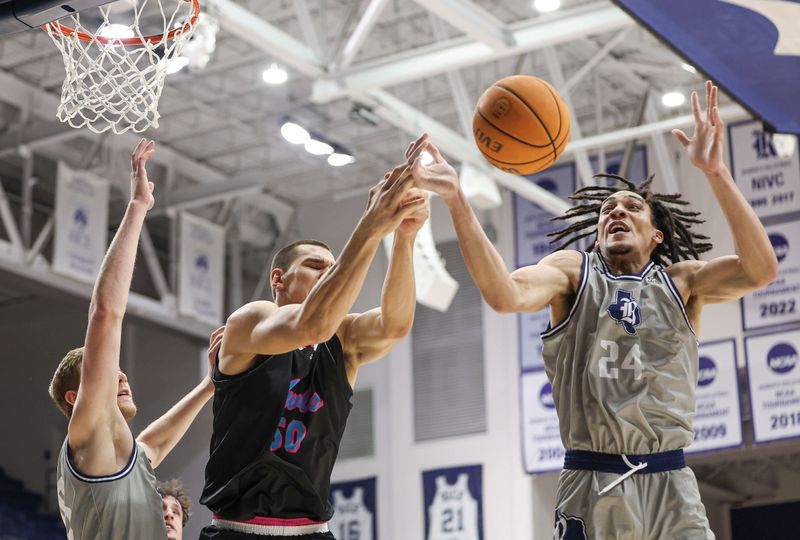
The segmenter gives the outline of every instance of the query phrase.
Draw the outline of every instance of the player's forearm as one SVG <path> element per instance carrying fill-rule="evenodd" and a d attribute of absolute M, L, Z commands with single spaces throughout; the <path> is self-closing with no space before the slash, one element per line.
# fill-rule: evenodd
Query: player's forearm
<path fill-rule="evenodd" d="M 157 467 L 182 438 L 202 408 L 214 394 L 214 386 L 210 379 L 207 377 L 163 415 L 152 423 L 138 436 L 137 440 L 145 445 L 154 454 L 148 456 L 153 467 Z"/>
<path fill-rule="evenodd" d="M 146 207 L 141 203 L 133 201 L 128 204 L 128 208 L 105 256 L 93 291 L 90 309 L 90 317 L 110 317 L 121 319 L 125 311 L 132 278 L 139 238 L 147 211 Z"/>
<path fill-rule="evenodd" d="M 371 263 L 382 239 L 359 223 L 335 263 L 322 279 L 313 288 L 301 306 L 296 319 L 296 325 L 300 330 L 312 334 L 319 342 L 328 339 L 332 336 L 352 307 L 359 294 Z"/>
<path fill-rule="evenodd" d="M 705 174 L 725 216 L 732 234 L 742 270 L 753 283 L 766 284 L 773 280 L 777 271 L 777 260 L 767 234 L 761 222 L 736 185 L 728 169 L 724 167 L 720 172 Z"/>
<path fill-rule="evenodd" d="M 400 235 L 396 234 L 394 240 L 389 268 L 383 286 L 381 300 L 381 318 L 383 330 L 386 338 L 404 338 L 410 330 L 413 322 L 416 304 L 415 280 L 413 262 L 413 248 L 416 235 Z"/>
<path fill-rule="evenodd" d="M 446 200 L 450 211 L 459 242 L 460 249 L 469 272 L 480 291 L 483 298 L 494 310 L 504 312 L 512 310 L 517 301 L 516 287 L 506 267 L 505 262 L 487 237 L 465 195 L 460 189 L 457 194 Z"/>

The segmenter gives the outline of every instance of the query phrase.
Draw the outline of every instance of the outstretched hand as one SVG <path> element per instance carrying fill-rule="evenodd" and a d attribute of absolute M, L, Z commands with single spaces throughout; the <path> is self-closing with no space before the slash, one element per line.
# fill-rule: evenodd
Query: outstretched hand
<path fill-rule="evenodd" d="M 453 197 L 458 193 L 459 187 L 458 175 L 453 167 L 444 159 L 436 146 L 430 142 L 428 134 L 423 133 L 418 139 L 410 144 L 406 151 L 407 163 L 418 187 L 438 194 L 447 202 L 449 198 Z M 423 164 L 423 152 L 427 152 L 432 158 L 432 162 L 426 165 Z"/>
<path fill-rule="evenodd" d="M 427 203 L 427 199 L 420 197 L 409 196 L 414 185 L 414 180 L 406 165 L 401 165 L 384 175 L 384 179 L 370 189 L 367 209 L 362 219 L 369 230 L 375 231 L 382 236 L 386 235 L 397 229 L 403 221 L 411 217 Z"/>
<path fill-rule="evenodd" d="M 211 380 L 218 353 L 220 349 L 225 328 L 224 326 L 214 331 L 210 337 L 208 351 L 208 369 L 207 376 L 209 380 Z"/>
<path fill-rule="evenodd" d="M 139 202 L 144 204 L 146 209 L 149 210 L 153 208 L 155 200 L 153 195 L 154 185 L 148 178 L 146 168 L 147 161 L 152 157 L 155 151 L 155 142 L 151 140 L 141 139 L 133 152 L 131 160 L 131 201 Z"/>
<path fill-rule="evenodd" d="M 702 112 L 697 92 L 692 92 L 691 99 L 695 123 L 693 136 L 689 138 L 683 131 L 676 129 L 671 132 L 685 149 L 692 163 L 706 174 L 715 174 L 726 168 L 722 158 L 723 154 L 724 124 L 718 113 L 718 88 L 710 81 L 706 81 L 706 111 L 705 118 Z"/>

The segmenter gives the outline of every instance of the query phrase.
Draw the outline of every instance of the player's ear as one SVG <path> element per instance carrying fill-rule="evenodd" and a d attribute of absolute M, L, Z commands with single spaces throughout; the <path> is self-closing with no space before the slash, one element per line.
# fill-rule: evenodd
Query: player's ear
<path fill-rule="evenodd" d="M 77 398 L 77 392 L 73 390 L 69 390 L 64 394 L 64 398 L 67 403 L 74 406 L 75 403 Z"/>
<path fill-rule="evenodd" d="M 658 229 L 654 229 L 653 236 L 652 236 L 655 241 L 657 244 L 661 244 L 664 240 L 664 236 L 663 232 Z"/>
<path fill-rule="evenodd" d="M 271 279 L 271 287 L 276 293 L 285 290 L 285 283 L 283 277 L 284 272 L 281 268 L 276 268 L 272 270 L 270 277 Z"/>

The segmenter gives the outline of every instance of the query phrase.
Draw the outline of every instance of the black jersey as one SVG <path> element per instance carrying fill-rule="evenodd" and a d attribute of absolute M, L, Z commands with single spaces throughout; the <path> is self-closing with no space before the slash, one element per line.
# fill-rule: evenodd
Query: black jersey
<path fill-rule="evenodd" d="M 333 513 L 329 500 L 330 477 L 352 403 L 353 392 L 347 378 L 342 347 L 339 338 L 335 337 L 315 347 L 271 356 L 259 356 L 254 367 L 240 375 L 226 376 L 214 368 L 213 431 L 204 488 L 200 502 L 221 517 L 234 520 L 247 520 L 258 516 L 276 518 L 306 518 L 315 521 L 328 521 Z"/>

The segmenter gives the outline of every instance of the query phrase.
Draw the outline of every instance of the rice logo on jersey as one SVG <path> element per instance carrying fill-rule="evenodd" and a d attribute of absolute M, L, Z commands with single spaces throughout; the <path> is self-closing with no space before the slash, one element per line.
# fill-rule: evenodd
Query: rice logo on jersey
<path fill-rule="evenodd" d="M 712 359 L 702 355 L 699 359 L 699 369 L 698 386 L 704 387 L 710 385 L 715 379 L 717 373 L 716 366 Z"/>
<path fill-rule="evenodd" d="M 771 243 L 777 259 L 779 263 L 785 259 L 789 252 L 789 244 L 786 238 L 780 234 L 774 233 L 769 235 L 769 239 Z"/>
<path fill-rule="evenodd" d="M 641 322 L 640 310 L 631 292 L 621 289 L 616 293 L 616 301 L 607 308 L 610 315 L 617 323 L 622 325 L 626 332 L 631 335 L 636 335 L 636 328 Z"/>
<path fill-rule="evenodd" d="M 553 540 L 588 540 L 586 533 L 585 524 L 581 518 L 564 514 L 561 510 L 556 510 L 555 524 L 555 528 L 553 536 Z"/>
<path fill-rule="evenodd" d="M 540 403 L 546 408 L 550 409 L 554 409 L 555 405 L 552 393 L 552 384 L 548 382 L 543 385 L 539 395 Z"/>
<path fill-rule="evenodd" d="M 779 343 L 772 347 L 767 354 L 767 362 L 770 369 L 777 374 L 785 374 L 793 370 L 798 362 L 798 354 L 794 347 L 786 343 Z"/>

